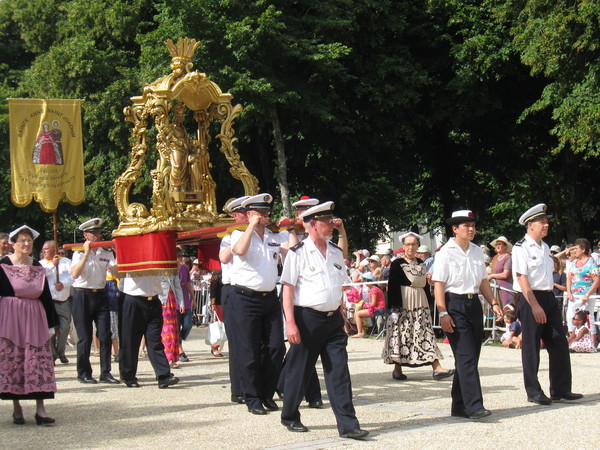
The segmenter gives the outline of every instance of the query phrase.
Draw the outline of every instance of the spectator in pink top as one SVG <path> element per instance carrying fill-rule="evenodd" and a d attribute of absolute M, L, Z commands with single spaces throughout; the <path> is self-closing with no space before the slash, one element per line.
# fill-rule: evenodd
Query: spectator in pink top
<path fill-rule="evenodd" d="M 350 337 L 355 338 L 361 338 L 365 336 L 362 319 L 371 318 L 379 315 L 383 315 L 385 311 L 385 296 L 382 290 L 377 285 L 373 284 L 374 285 L 364 285 L 369 289 L 368 294 L 368 302 L 364 303 L 362 309 L 355 310 L 354 317 L 357 328 L 357 334 Z M 381 269 L 379 268 L 374 270 L 373 274 L 363 274 L 361 277 L 363 281 L 378 281 L 381 277 Z"/>

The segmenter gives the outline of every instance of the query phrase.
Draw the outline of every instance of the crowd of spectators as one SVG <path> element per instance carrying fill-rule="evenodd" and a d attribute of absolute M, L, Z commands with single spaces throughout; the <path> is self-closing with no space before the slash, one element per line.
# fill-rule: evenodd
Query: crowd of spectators
<path fill-rule="evenodd" d="M 594 352 L 598 344 L 596 323 L 599 319 L 595 310 L 596 300 L 600 292 L 600 249 L 594 252 L 588 239 L 581 238 L 562 248 L 557 245 L 552 245 L 551 250 L 554 266 L 553 276 L 554 284 L 553 292 L 561 308 L 565 332 L 572 339 L 592 342 Z M 346 332 L 353 337 L 363 337 L 370 334 L 364 330 L 380 333 L 383 329 L 374 318 L 383 313 L 378 302 L 371 304 L 372 298 L 377 301 L 378 296 L 368 294 L 374 291 L 374 286 L 385 295 L 386 306 L 384 311 L 391 312 L 388 283 L 391 268 L 395 261 L 405 260 L 406 250 L 403 246 L 397 249 L 373 255 L 368 249 L 357 250 L 345 261 L 351 282 L 345 289 L 346 313 Z M 517 294 L 513 288 L 512 267 L 512 253 L 513 245 L 505 236 L 500 236 L 487 244 L 481 245 L 488 273 L 488 279 L 494 290 L 494 294 L 503 307 L 506 319 L 497 323 L 495 337 L 507 348 L 521 349 L 521 325 L 516 313 Z M 420 245 L 416 253 L 417 260 L 425 264 L 428 282 L 431 278 L 435 257 L 427 245 Z M 571 345 L 571 351 L 583 351 L 581 345 Z M 431 312 L 435 318 L 433 304 L 430 300 Z M 396 371 L 394 376 L 398 376 L 402 371 Z M 375 309 L 382 312 L 374 313 Z"/>

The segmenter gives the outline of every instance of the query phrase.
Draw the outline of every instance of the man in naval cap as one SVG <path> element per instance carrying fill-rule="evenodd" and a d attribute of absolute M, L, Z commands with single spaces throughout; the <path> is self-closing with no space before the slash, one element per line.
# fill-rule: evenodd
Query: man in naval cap
<path fill-rule="evenodd" d="M 548 235 L 549 223 L 546 204 L 540 203 L 527 210 L 519 219 L 519 224 L 526 227 L 526 236 L 515 244 L 512 251 L 513 289 L 519 293 L 517 312 L 522 325 L 523 335 L 521 352 L 525 387 L 528 401 L 541 405 L 549 405 L 554 401 L 581 399 L 583 395 L 571 393 L 572 376 L 569 349 L 562 323 L 562 314 L 556 298 L 553 293 L 553 262 L 548 245 L 542 239 Z M 550 398 L 545 395 L 538 380 L 538 372 L 540 360 L 540 343 L 542 339 L 549 356 Z"/>
<path fill-rule="evenodd" d="M 105 295 L 106 271 L 110 271 L 113 276 L 117 277 L 117 268 L 115 258 L 112 252 L 103 248 L 91 248 L 90 243 L 101 241 L 102 218 L 94 218 L 82 223 L 79 228 L 83 233 L 85 240 L 82 251 L 75 251 L 72 258 L 71 275 L 75 280 L 73 284 L 73 292 L 72 313 L 78 337 L 77 350 L 77 372 L 79 381 L 88 384 L 94 384 L 98 382 L 92 376 L 92 368 L 90 362 L 90 352 L 92 341 L 93 323 L 96 324 L 98 338 L 100 342 L 100 361 L 101 365 L 100 382 L 115 384 L 120 383 L 111 375 L 111 349 L 110 316 L 107 296 Z"/>

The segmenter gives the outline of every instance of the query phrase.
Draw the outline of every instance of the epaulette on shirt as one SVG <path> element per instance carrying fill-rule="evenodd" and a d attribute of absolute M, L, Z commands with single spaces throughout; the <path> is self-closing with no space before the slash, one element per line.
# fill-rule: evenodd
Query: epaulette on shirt
<path fill-rule="evenodd" d="M 525 242 L 525 238 L 523 238 L 514 244 L 516 245 L 514 246 L 520 246 L 518 247 L 523 246 L 521 245 Z"/>
<path fill-rule="evenodd" d="M 289 249 L 295 252 L 304 245 L 304 242 L 300 242 L 298 243 Z"/>
<path fill-rule="evenodd" d="M 329 241 L 329 245 L 330 244 L 334 247 L 341 251 L 341 248 L 337 245 L 331 241 Z"/>

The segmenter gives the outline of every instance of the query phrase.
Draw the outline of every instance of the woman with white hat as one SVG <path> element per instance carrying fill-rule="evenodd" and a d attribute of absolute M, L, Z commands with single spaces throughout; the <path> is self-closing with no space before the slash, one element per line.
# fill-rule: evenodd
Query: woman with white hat
<path fill-rule="evenodd" d="M 513 245 L 504 236 L 501 236 L 489 243 L 494 247 L 496 253 L 491 262 L 491 271 L 488 276 L 488 281 L 495 280 L 500 289 L 498 289 L 497 299 L 501 301 L 503 307 L 515 301 L 515 295 L 512 291 L 512 260 L 511 253 Z"/>
<path fill-rule="evenodd" d="M 54 327 L 59 324 L 43 266 L 32 258 L 33 242 L 40 234 L 24 224 L 9 234 L 9 239 L 13 246 L 15 252 L 0 259 L 0 380 L 0 399 L 13 401 L 13 423 L 22 426 L 25 422 L 20 400 L 36 399 L 36 409 L 35 420 L 38 425 L 50 425 L 56 421 L 47 415 L 43 400 L 53 398 L 56 391 L 53 357 L 50 348 L 50 338 L 54 333 Z"/>

